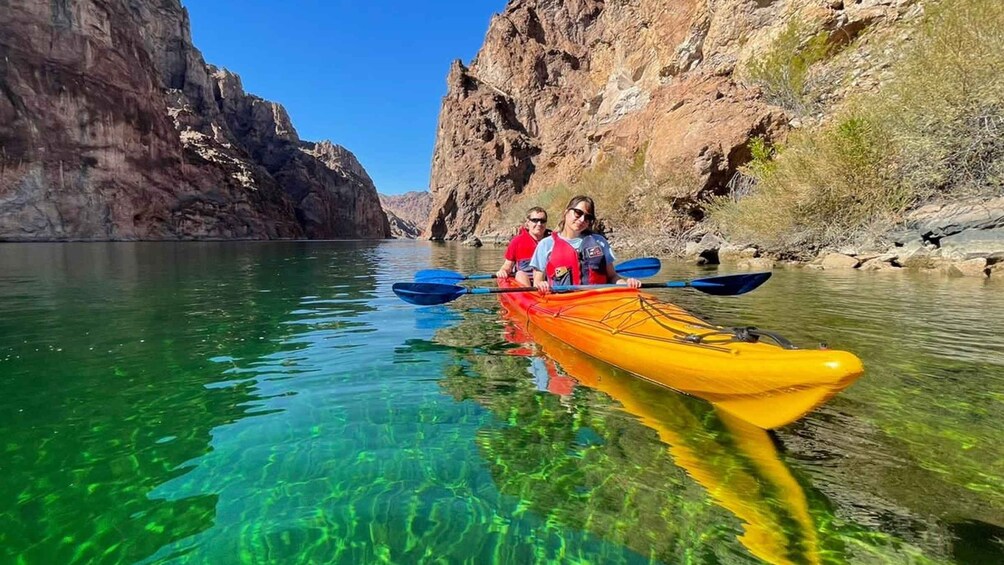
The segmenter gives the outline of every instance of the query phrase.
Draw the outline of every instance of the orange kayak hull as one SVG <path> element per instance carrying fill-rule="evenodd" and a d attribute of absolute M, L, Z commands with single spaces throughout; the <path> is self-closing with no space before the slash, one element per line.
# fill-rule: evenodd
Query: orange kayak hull
<path fill-rule="evenodd" d="M 755 342 L 739 341 L 731 331 L 710 324 L 677 306 L 640 291 L 626 288 L 607 288 L 543 296 L 533 292 L 499 293 L 500 301 L 510 317 L 530 335 L 543 332 L 595 358 L 652 382 L 708 401 L 742 419 L 766 429 L 781 427 L 802 417 L 854 382 L 863 372 L 862 362 L 850 352 L 831 350 L 788 349 L 763 340 Z"/>

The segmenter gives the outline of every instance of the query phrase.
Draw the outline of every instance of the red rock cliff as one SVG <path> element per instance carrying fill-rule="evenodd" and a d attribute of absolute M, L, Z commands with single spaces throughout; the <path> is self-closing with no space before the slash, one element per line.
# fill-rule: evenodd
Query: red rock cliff
<path fill-rule="evenodd" d="M 513 0 L 491 21 L 483 47 L 468 68 L 457 60 L 450 70 L 440 115 L 430 182 L 434 203 L 426 232 L 432 239 L 457 239 L 494 230 L 501 211 L 520 194 L 571 181 L 607 157 L 642 155 L 649 179 L 678 173 L 694 177 L 695 185 L 669 196 L 685 210 L 708 193 L 722 193 L 739 166 L 749 160 L 748 142 L 753 135 L 773 139 L 786 134 L 791 119 L 781 109 L 765 104 L 759 91 L 732 78 L 738 67 L 756 55 L 795 18 L 843 43 L 869 27 L 900 17 L 916 0 L 621 0 Z"/>
<path fill-rule="evenodd" d="M 191 41 L 188 13 L 177 0 L 0 0 L 0 240 L 91 240 L 212 238 L 389 237 L 390 231 L 371 180 L 349 151 L 331 144 L 300 141 L 282 106 L 244 93 L 237 76 L 206 65 Z"/>

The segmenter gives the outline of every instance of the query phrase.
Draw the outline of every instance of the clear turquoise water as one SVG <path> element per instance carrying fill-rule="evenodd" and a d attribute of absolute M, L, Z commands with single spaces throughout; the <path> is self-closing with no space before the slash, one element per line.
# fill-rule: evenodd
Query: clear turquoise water
<path fill-rule="evenodd" d="M 302 243 L 0 244 L 0 563 L 759 563 L 988 563 L 1004 560 L 1004 452 L 1000 447 L 1004 391 L 1004 284 L 908 275 L 779 271 L 767 285 L 744 298 L 722 299 L 679 291 L 678 302 L 718 323 L 774 328 L 804 346 L 822 340 L 860 354 L 868 371 L 858 383 L 808 418 L 770 435 L 724 418 L 706 403 L 656 388 L 556 348 L 549 356 L 508 339 L 493 297 L 466 297 L 448 306 L 417 309 L 394 298 L 389 286 L 423 267 L 494 272 L 501 251 L 407 242 L 307 242 Z M 627 391 L 615 395 L 583 385 L 567 386 L 595 370 Z M 660 279 L 710 273 L 670 264 Z M 625 403 L 640 400 L 651 412 L 624 410 Z M 765 543 L 754 540 L 757 531 L 772 532 Z"/>

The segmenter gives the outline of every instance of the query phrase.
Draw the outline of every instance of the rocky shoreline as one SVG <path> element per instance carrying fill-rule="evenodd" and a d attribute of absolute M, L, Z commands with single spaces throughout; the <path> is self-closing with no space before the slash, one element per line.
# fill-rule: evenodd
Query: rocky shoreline
<path fill-rule="evenodd" d="M 780 257 L 754 244 L 738 244 L 726 241 L 711 232 L 696 233 L 689 238 L 625 229 L 610 230 L 607 234 L 622 256 L 653 255 L 676 258 L 696 264 L 723 264 L 750 270 L 769 270 L 780 264 L 825 270 L 856 269 L 864 271 L 889 271 L 912 270 L 947 276 L 1004 279 L 1004 196 L 990 199 L 971 199 L 962 201 L 927 204 L 913 211 L 896 227 L 878 237 L 870 237 L 871 243 L 834 249 L 824 249 L 802 258 Z M 465 240 L 464 245 L 507 245 L 510 236 L 503 234 L 487 234 Z"/>

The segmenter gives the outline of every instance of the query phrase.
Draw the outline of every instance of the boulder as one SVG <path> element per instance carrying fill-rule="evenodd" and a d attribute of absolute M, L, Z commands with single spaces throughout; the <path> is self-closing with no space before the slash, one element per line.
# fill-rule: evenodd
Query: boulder
<path fill-rule="evenodd" d="M 708 264 L 713 265 L 719 264 L 720 260 L 719 255 L 719 250 L 723 243 L 720 238 L 712 234 L 705 234 L 699 242 L 688 242 L 685 247 L 684 256 L 687 261 L 700 265 L 704 265 Z"/>
<path fill-rule="evenodd" d="M 1004 197 L 989 199 L 970 199 L 965 201 L 936 203 L 923 206 L 910 213 L 906 222 L 908 228 L 917 232 L 925 239 L 939 239 L 970 230 L 990 230 L 1004 228 Z"/>
<path fill-rule="evenodd" d="M 928 247 L 918 244 L 913 244 L 905 246 L 898 252 L 896 262 L 902 266 L 907 268 L 918 269 L 929 269 L 935 267 L 938 259 L 937 255 Z"/>
<path fill-rule="evenodd" d="M 738 269 L 754 271 L 771 271 L 775 266 L 775 260 L 765 257 L 753 258 L 743 259 L 735 264 Z"/>
<path fill-rule="evenodd" d="M 822 260 L 821 264 L 824 270 L 852 269 L 856 268 L 860 263 L 859 259 L 840 253 L 828 253 Z"/>
<path fill-rule="evenodd" d="M 1004 253 L 1004 197 L 988 199 L 971 199 L 959 202 L 947 202 L 925 205 L 910 213 L 902 229 L 891 235 L 894 240 L 903 245 L 911 245 L 921 242 L 939 249 L 942 256 L 960 260 L 991 256 L 997 253 Z"/>
<path fill-rule="evenodd" d="M 943 254 L 954 258 L 965 259 L 990 256 L 996 254 L 1004 253 L 1004 228 L 996 228 L 994 229 L 972 229 L 942 238 L 939 243 Z"/>
<path fill-rule="evenodd" d="M 963 276 L 974 277 L 983 277 L 987 276 L 987 260 L 984 258 L 974 258 L 956 263 L 955 262 L 955 267 Z"/>
<path fill-rule="evenodd" d="M 901 268 L 896 266 L 891 263 L 891 260 L 885 260 L 881 257 L 875 257 L 862 262 L 858 269 L 865 271 L 891 271 L 900 270 Z"/>
<path fill-rule="evenodd" d="M 755 258 L 759 256 L 759 250 L 754 247 L 735 246 L 728 244 L 724 244 L 719 249 L 718 254 L 720 263 L 736 263 L 742 260 Z"/>
<path fill-rule="evenodd" d="M 927 268 L 922 269 L 925 271 L 951 277 L 983 277 L 987 276 L 987 263 L 985 259 L 979 258 L 962 261 L 958 261 L 942 257 L 932 257 Z"/>

